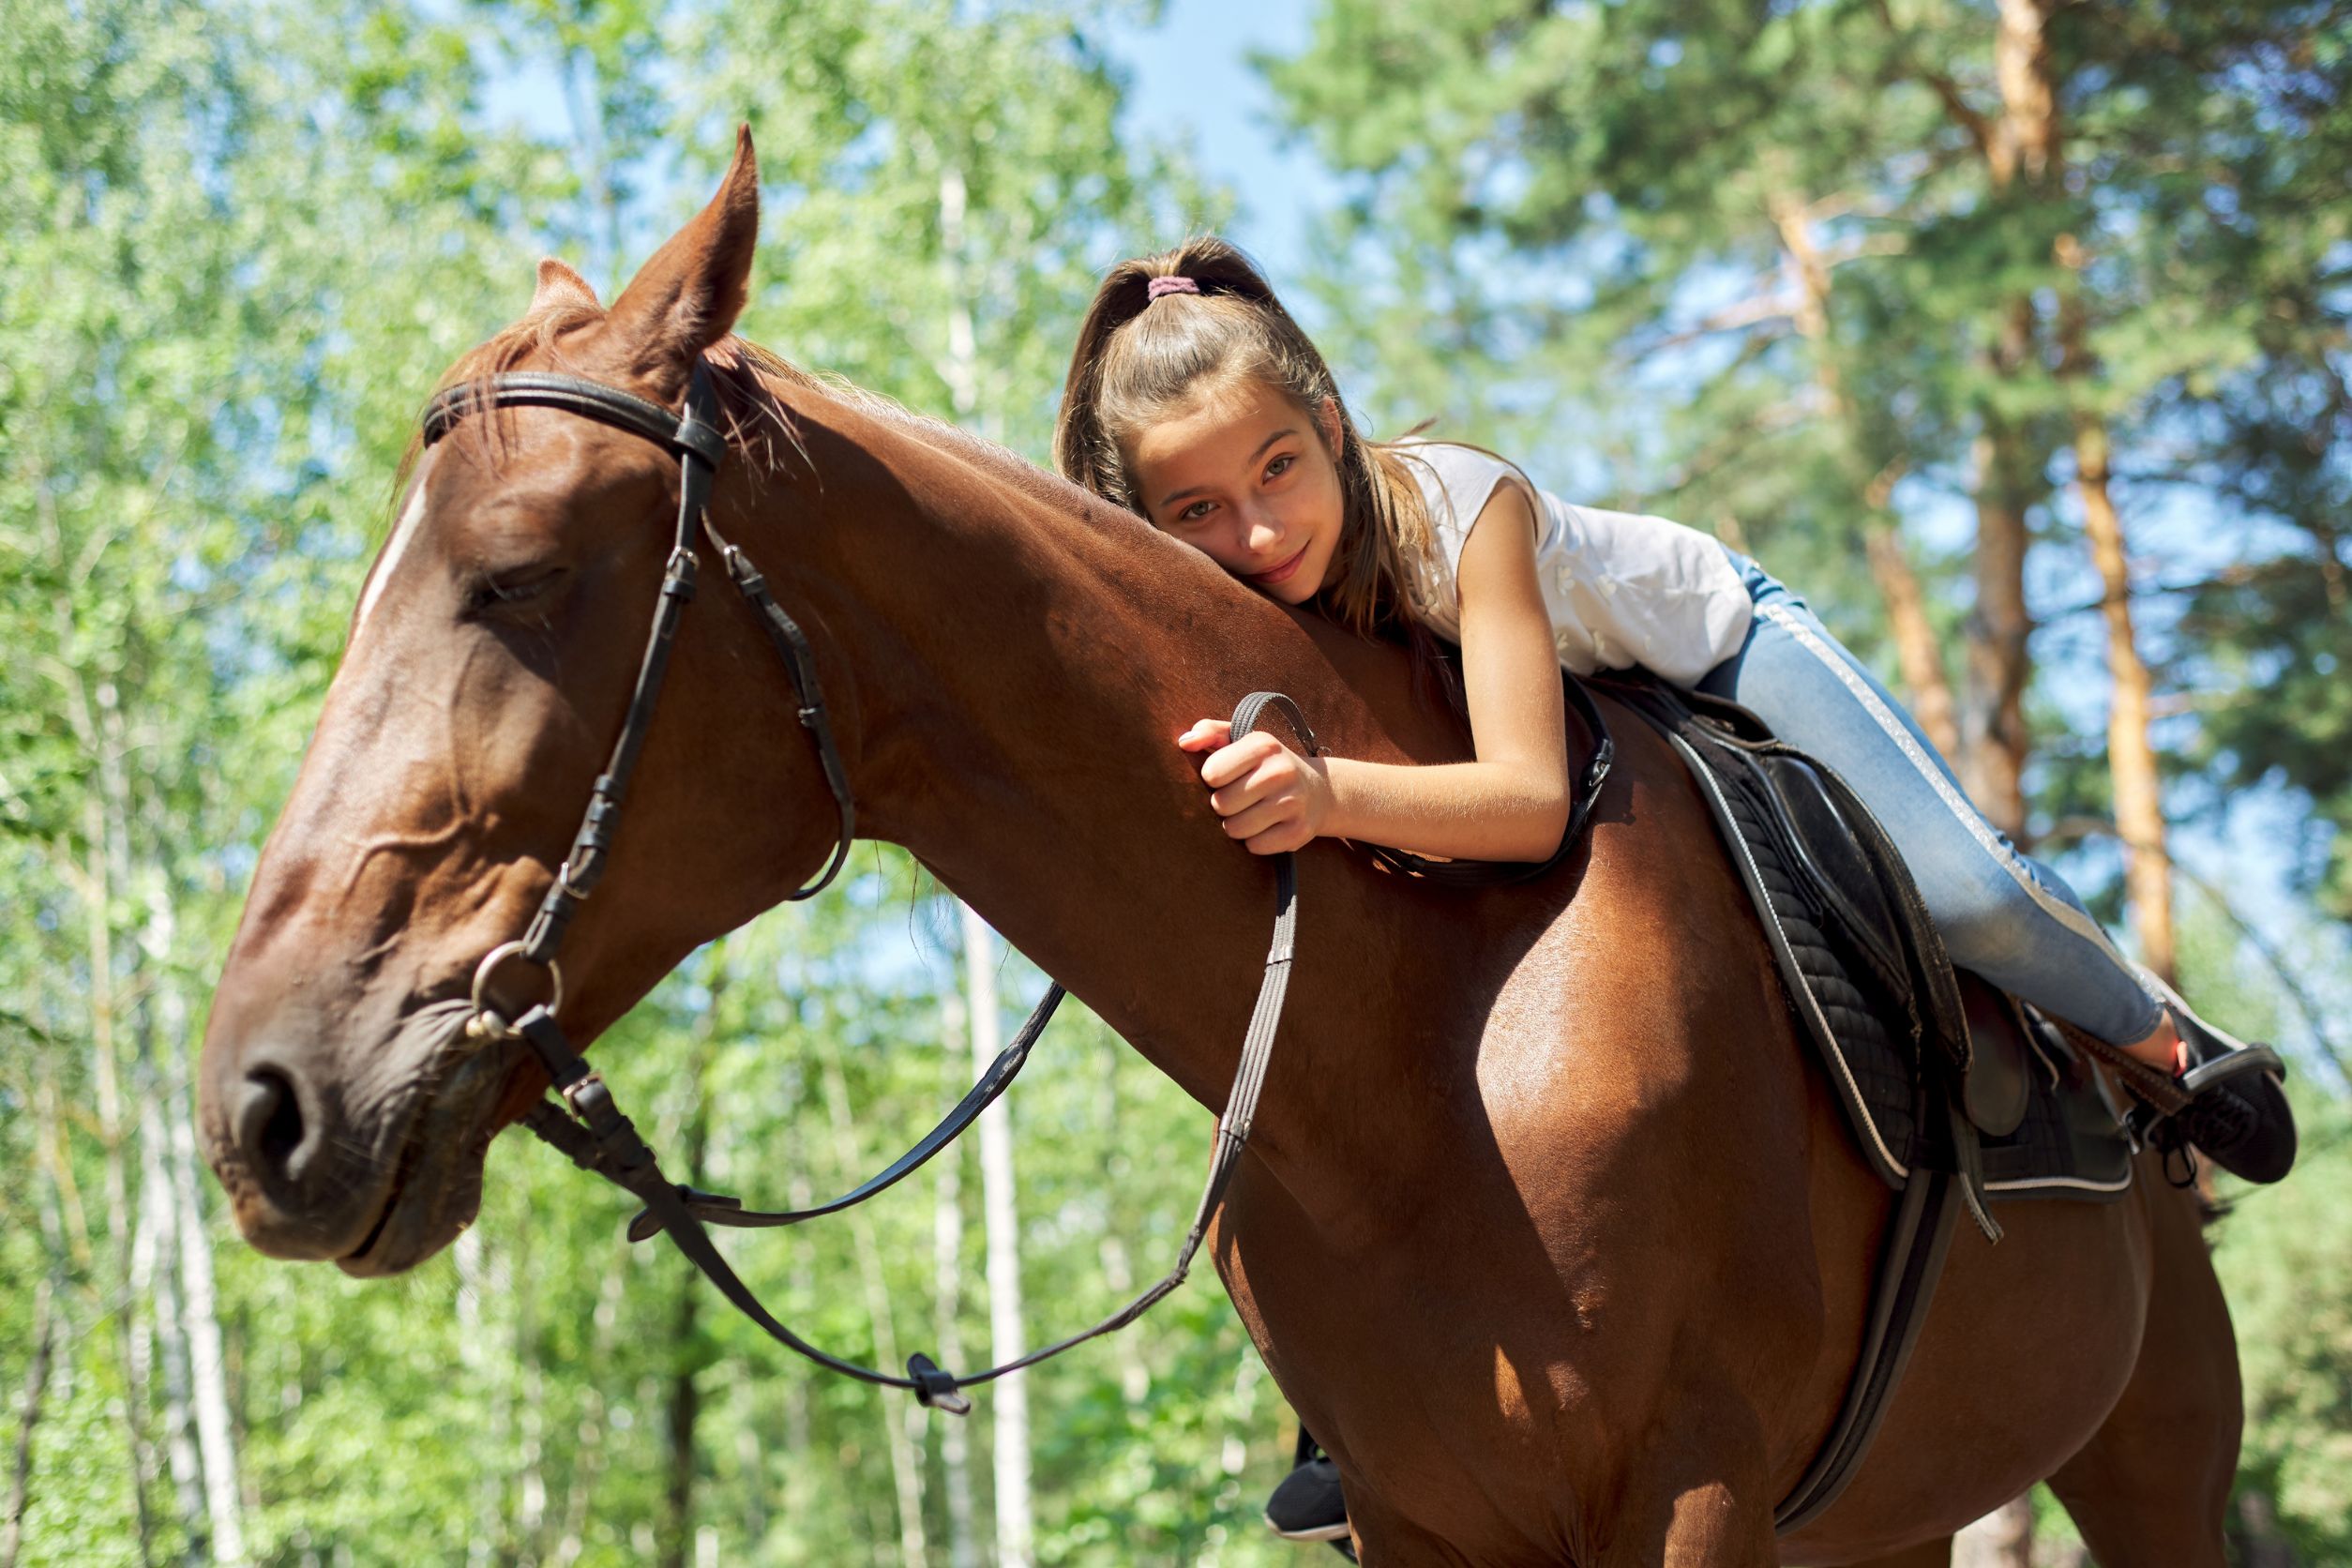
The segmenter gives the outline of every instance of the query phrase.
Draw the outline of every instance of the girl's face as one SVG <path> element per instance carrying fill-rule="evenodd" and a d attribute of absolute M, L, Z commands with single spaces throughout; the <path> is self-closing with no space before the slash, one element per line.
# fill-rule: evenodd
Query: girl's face
<path fill-rule="evenodd" d="M 1248 376 L 1211 391 L 1138 436 L 1127 461 L 1137 492 L 1153 524 L 1203 551 L 1231 574 L 1284 604 L 1302 605 L 1335 575 L 1344 506 L 1339 475 L 1332 454 L 1337 448 L 1337 409 L 1327 400 L 1315 417 L 1280 390 Z"/>

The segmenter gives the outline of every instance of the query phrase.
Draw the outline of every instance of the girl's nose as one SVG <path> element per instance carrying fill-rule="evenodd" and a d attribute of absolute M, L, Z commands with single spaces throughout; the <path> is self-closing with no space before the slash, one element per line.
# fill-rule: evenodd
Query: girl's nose
<path fill-rule="evenodd" d="M 1278 520 L 1267 513 L 1259 512 L 1245 516 L 1242 532 L 1244 544 L 1251 555 L 1262 555 L 1278 549 L 1285 541 L 1285 532 Z"/>

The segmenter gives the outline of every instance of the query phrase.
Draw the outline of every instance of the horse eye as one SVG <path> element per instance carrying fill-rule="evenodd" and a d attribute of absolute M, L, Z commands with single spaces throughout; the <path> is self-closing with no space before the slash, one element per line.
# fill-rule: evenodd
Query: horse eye
<path fill-rule="evenodd" d="M 484 575 L 475 580 L 466 594 L 466 608 L 469 612 L 486 611 L 499 606 L 511 606 L 539 597 L 554 586 L 565 573 L 558 566 L 532 573 L 506 576 Z"/>

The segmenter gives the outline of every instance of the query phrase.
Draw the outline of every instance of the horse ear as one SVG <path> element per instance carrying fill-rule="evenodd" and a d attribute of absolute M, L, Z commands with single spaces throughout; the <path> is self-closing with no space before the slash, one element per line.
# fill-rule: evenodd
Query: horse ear
<path fill-rule="evenodd" d="M 536 288 L 528 314 L 560 307 L 596 309 L 601 308 L 593 289 L 579 274 L 559 259 L 550 256 L 541 260 L 537 266 Z"/>
<path fill-rule="evenodd" d="M 712 201 L 649 260 L 614 302 L 608 320 L 635 369 L 647 376 L 682 384 L 691 362 L 731 330 L 746 302 L 758 226 L 758 174 L 748 124 L 740 128 L 735 154 Z"/>

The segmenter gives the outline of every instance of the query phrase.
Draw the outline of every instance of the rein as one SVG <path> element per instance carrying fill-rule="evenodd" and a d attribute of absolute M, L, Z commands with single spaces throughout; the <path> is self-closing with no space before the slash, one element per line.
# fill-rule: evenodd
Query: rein
<path fill-rule="evenodd" d="M 681 414 L 583 377 L 511 371 L 449 387 L 434 398 L 423 415 L 424 442 L 436 443 L 468 415 L 520 405 L 560 409 L 641 436 L 669 450 L 681 461 L 680 507 L 650 632 L 618 739 L 593 789 L 574 842 L 521 939 L 490 949 L 475 972 L 467 1035 L 480 1043 L 520 1037 L 539 1060 L 560 1099 L 543 1099 L 521 1117 L 523 1125 L 581 1168 L 628 1190 L 645 1205 L 626 1230 L 632 1243 L 664 1231 L 726 1298 L 777 1343 L 825 1368 L 875 1384 L 910 1390 L 923 1405 L 960 1415 L 972 1409 L 961 1389 L 999 1379 L 1132 1323 L 1184 1281 L 1247 1143 L 1283 1006 L 1295 946 L 1296 879 L 1293 854 L 1276 855 L 1274 934 L 1232 1085 L 1216 1125 L 1202 1197 L 1170 1271 L 1117 1310 L 1081 1332 L 993 1367 L 958 1375 L 917 1352 L 903 1376 L 845 1361 L 811 1345 L 772 1316 L 717 1251 L 705 1224 L 752 1229 L 783 1227 L 846 1210 L 894 1185 L 945 1148 L 1011 1085 L 1066 992 L 1053 982 L 1013 1040 L 933 1129 L 892 1164 L 841 1197 L 798 1211 L 749 1211 L 736 1199 L 674 1184 L 557 1021 L 564 984 L 556 955 L 567 926 L 603 874 L 616 823 L 660 693 L 678 624 L 696 589 L 698 537 L 707 536 L 775 647 L 799 699 L 798 719 L 815 747 L 839 818 L 839 837 L 819 874 L 785 897 L 805 900 L 836 880 L 854 837 L 854 805 L 807 636 L 769 594 L 762 574 L 710 523 L 706 502 L 727 446 L 709 374 L 696 364 Z M 1615 749 L 1605 720 L 1582 684 L 1566 676 L 1564 688 L 1595 743 L 1559 849 L 1547 861 L 1522 866 L 1434 861 L 1370 845 L 1364 847 L 1389 870 L 1455 886 L 1524 881 L 1557 865 L 1583 833 Z M 548 971 L 550 998 L 509 1021 L 489 997 L 490 977 L 515 958 Z M 1287 695 L 1258 691 L 1235 708 L 1230 731 L 1236 740 L 1260 727 L 1270 708 L 1279 711 L 1309 756 L 1319 749 L 1302 711 Z"/>

